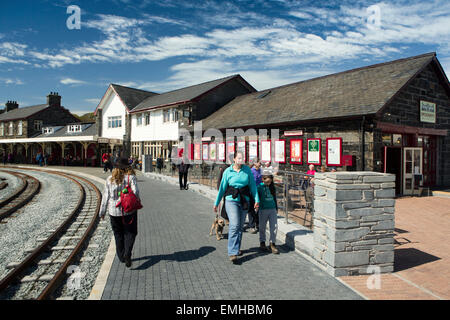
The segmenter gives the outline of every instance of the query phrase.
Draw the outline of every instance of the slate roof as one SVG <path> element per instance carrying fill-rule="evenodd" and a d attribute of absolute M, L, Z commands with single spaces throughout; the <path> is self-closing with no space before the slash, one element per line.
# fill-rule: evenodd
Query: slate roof
<path fill-rule="evenodd" d="M 38 105 L 26 107 L 20 107 L 16 109 L 6 112 L 0 114 L 0 121 L 6 121 L 26 118 L 49 107 L 49 105 L 45 104 L 41 104 L 43 105 Z"/>
<path fill-rule="evenodd" d="M 96 123 L 72 123 L 74 124 L 81 125 L 82 127 L 82 131 L 80 132 L 67 132 L 68 128 L 71 125 L 59 126 L 53 126 L 60 128 L 51 134 L 46 134 L 42 133 L 33 137 L 34 138 L 58 137 L 82 136 L 95 136 L 97 133 L 96 127 Z"/>
<path fill-rule="evenodd" d="M 133 110 L 138 104 L 147 98 L 153 96 L 158 95 L 158 93 L 127 87 L 115 84 L 111 84 L 111 85 L 116 92 L 129 110 Z"/>
<path fill-rule="evenodd" d="M 198 97 L 228 81 L 234 78 L 238 78 L 242 79 L 240 75 L 233 75 L 227 77 L 191 86 L 175 90 L 158 95 L 150 97 L 140 103 L 133 111 L 134 112 L 161 107 L 174 104 L 192 101 L 194 99 Z M 243 80 L 247 85 L 247 83 Z"/>
<path fill-rule="evenodd" d="M 435 58 L 435 52 L 422 55 L 342 72 L 278 87 L 237 97 L 229 103 L 202 121 L 202 129 L 215 128 L 219 129 L 298 122 L 309 120 L 344 117 L 367 115 L 376 113 L 411 79 Z"/>

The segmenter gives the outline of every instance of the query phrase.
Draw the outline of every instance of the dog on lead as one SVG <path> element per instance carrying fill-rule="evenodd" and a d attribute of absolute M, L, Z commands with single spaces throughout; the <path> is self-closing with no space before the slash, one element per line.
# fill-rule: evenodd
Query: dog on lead
<path fill-rule="evenodd" d="M 218 240 L 224 239 L 223 238 L 223 230 L 226 222 L 217 215 L 216 216 L 212 225 L 210 231 L 209 235 L 212 236 L 213 234 L 213 230 L 215 230 L 216 238 Z"/>

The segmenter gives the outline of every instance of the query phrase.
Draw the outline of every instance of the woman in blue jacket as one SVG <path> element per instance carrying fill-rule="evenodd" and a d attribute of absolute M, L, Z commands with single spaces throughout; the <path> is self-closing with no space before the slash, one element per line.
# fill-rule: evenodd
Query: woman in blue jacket
<path fill-rule="evenodd" d="M 254 208 L 257 210 L 259 206 L 259 198 L 254 178 L 250 168 L 243 164 L 243 153 L 238 151 L 234 157 L 234 163 L 224 171 L 216 200 L 213 208 L 216 213 L 218 212 L 218 206 L 222 198 L 225 197 L 225 205 L 229 220 L 228 248 L 228 252 L 231 262 L 237 263 L 237 256 L 242 254 L 240 248 L 241 246 L 243 225 L 250 205 L 250 197 L 254 198 L 255 202 Z"/>

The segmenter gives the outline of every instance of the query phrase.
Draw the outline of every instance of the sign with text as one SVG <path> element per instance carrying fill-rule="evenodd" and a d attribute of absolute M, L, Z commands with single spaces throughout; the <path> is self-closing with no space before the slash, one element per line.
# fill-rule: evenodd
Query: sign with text
<path fill-rule="evenodd" d="M 307 139 L 307 164 L 321 165 L 321 139 L 317 138 L 318 139 Z"/>
<path fill-rule="evenodd" d="M 242 152 L 244 159 L 243 157 L 244 164 L 247 161 L 246 156 L 246 141 L 237 141 L 237 151 Z"/>
<path fill-rule="evenodd" d="M 436 104 L 434 103 L 429 102 L 421 100 L 420 103 L 420 121 L 423 122 L 432 123 L 436 123 Z"/>
<path fill-rule="evenodd" d="M 274 161 L 278 163 L 284 163 L 286 162 L 285 151 L 285 140 L 276 140 L 274 143 L 274 149 L 275 157 Z"/>
<path fill-rule="evenodd" d="M 225 146 L 225 142 L 224 144 L 223 142 L 218 144 L 218 160 L 220 161 L 224 161 L 226 160 L 225 156 L 226 158 Z"/>
<path fill-rule="evenodd" d="M 227 142 L 227 154 L 226 163 L 227 163 L 231 164 L 233 161 L 235 150 L 235 143 L 233 142 Z"/>
<path fill-rule="evenodd" d="M 302 153 L 303 145 L 302 147 L 303 141 L 301 140 L 291 140 L 290 143 L 290 163 L 295 164 L 302 164 Z"/>
<path fill-rule="evenodd" d="M 256 141 L 249 141 L 249 163 L 252 163 L 258 156 L 258 141 L 254 140 Z"/>
<path fill-rule="evenodd" d="M 267 141 L 261 141 L 261 161 L 264 162 L 271 162 L 271 141 L 269 140 L 265 140 Z"/>
<path fill-rule="evenodd" d="M 326 143 L 326 165 L 329 166 L 342 166 L 342 138 L 327 138 Z"/>

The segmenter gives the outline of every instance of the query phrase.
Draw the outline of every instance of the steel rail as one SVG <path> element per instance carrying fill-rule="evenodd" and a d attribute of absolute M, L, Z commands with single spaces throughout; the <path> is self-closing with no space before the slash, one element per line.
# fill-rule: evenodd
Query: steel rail
<path fill-rule="evenodd" d="M 23 186 L 18 188 L 13 194 L 13 195 L 5 199 L 0 202 L 0 221 L 5 218 L 9 216 L 25 205 L 40 191 L 41 185 L 39 180 L 31 176 L 26 174 L 8 171 L 4 170 L 0 170 L 0 171 L 9 173 L 16 176 L 23 181 Z M 6 208 L 9 204 L 12 207 Z"/>
<path fill-rule="evenodd" d="M 4 290 L 16 280 L 28 267 L 36 264 L 36 260 L 55 240 L 59 238 L 77 216 L 80 211 L 82 211 L 86 198 L 86 193 L 85 189 L 80 182 L 74 179 L 70 176 L 64 173 L 55 171 L 47 171 L 42 169 L 26 168 L 11 168 L 14 169 L 37 171 L 63 176 L 75 182 L 81 192 L 81 196 L 78 201 L 76 206 L 72 212 L 56 231 L 51 234 L 46 240 L 31 253 L 16 267 L 0 281 L 0 292 Z M 86 179 L 78 176 L 71 175 L 91 186 L 95 192 L 97 197 L 97 203 L 94 215 L 88 227 L 74 249 L 56 273 L 53 278 L 40 293 L 37 299 L 40 300 L 49 299 L 51 295 L 58 286 L 61 281 L 66 274 L 68 266 L 73 262 L 76 256 L 84 245 L 89 236 L 93 230 L 97 220 L 101 202 L 101 193 L 93 183 Z"/>

